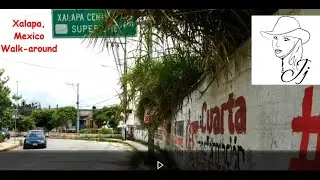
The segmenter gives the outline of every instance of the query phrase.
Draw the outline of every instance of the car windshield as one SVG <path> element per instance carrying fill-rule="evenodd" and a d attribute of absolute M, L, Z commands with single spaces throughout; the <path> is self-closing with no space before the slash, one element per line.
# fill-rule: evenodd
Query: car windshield
<path fill-rule="evenodd" d="M 41 132 L 29 132 L 27 136 L 28 137 L 42 137 L 43 135 L 43 133 Z"/>

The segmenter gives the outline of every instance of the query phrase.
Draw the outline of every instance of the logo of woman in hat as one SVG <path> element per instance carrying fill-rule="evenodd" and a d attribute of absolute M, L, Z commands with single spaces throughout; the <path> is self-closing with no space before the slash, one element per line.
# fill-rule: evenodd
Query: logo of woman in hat
<path fill-rule="evenodd" d="M 279 18 L 274 27 L 272 31 L 261 31 L 261 35 L 268 39 L 272 40 L 272 45 L 274 52 L 275 56 L 281 59 L 282 71 L 281 80 L 284 82 L 290 82 L 296 80 L 295 83 L 300 84 L 304 79 L 307 74 L 310 67 L 310 63 L 311 61 L 307 59 L 303 59 L 303 45 L 309 41 L 310 37 L 310 33 L 300 27 L 300 23 L 293 17 L 284 16 Z"/>

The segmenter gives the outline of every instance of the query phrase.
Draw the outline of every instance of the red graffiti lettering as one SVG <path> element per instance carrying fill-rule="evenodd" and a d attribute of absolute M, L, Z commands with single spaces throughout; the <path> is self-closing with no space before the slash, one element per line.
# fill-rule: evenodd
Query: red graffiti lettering
<path fill-rule="evenodd" d="M 177 145 L 181 148 L 183 148 L 183 142 L 184 138 L 182 137 L 178 137 L 180 136 L 176 137 L 176 145 Z"/>
<path fill-rule="evenodd" d="M 206 111 L 207 113 L 207 129 L 209 133 L 210 134 L 213 130 L 214 126 L 213 113 L 213 109 L 208 110 Z"/>
<path fill-rule="evenodd" d="M 227 111 L 228 111 L 228 126 L 229 132 L 230 134 L 234 134 L 235 130 L 235 128 L 233 120 L 233 110 L 235 102 L 234 103 L 233 93 L 229 94 L 229 96 L 228 101 L 225 106 Z M 223 120 L 223 109 L 221 106 L 221 110 L 222 118 Z"/>
<path fill-rule="evenodd" d="M 202 114 L 200 124 L 201 131 L 202 133 L 209 132 L 209 134 L 213 131 L 215 135 L 218 134 L 224 134 L 224 112 L 227 111 L 228 113 L 228 129 L 230 134 L 234 134 L 236 132 L 237 134 L 241 134 L 246 133 L 246 102 L 244 97 L 242 96 L 239 97 L 235 100 L 233 97 L 233 93 L 230 93 L 227 102 L 222 104 L 220 108 L 216 106 L 216 107 L 208 109 L 207 103 L 205 102 L 203 103 L 202 110 Z M 238 108 L 235 114 L 235 117 L 233 117 L 233 110 L 234 108 Z M 207 119 L 207 123 L 205 125 L 204 121 L 204 117 L 206 115 Z"/>
<path fill-rule="evenodd" d="M 193 148 L 194 146 L 194 134 L 195 136 L 198 132 L 198 121 L 192 121 L 191 123 L 191 111 L 189 108 L 188 115 L 187 132 L 187 147 L 189 148 Z"/>
<path fill-rule="evenodd" d="M 320 170 L 320 116 L 311 116 L 312 109 L 313 87 L 314 86 L 311 86 L 307 88 L 306 87 L 302 104 L 302 116 L 300 116 L 293 118 L 292 123 L 292 131 L 295 132 L 302 132 L 302 137 L 300 146 L 299 157 L 297 158 L 292 158 L 290 162 L 289 169 L 290 170 Z M 314 133 L 318 134 L 317 137 L 316 153 L 315 158 L 314 160 L 308 160 L 307 158 L 307 154 L 310 135 L 310 133 Z"/>
<path fill-rule="evenodd" d="M 204 112 L 205 114 L 207 110 L 207 106 L 206 102 L 204 102 L 202 108 L 202 113 L 200 126 L 202 133 L 205 133 L 206 131 L 206 125 L 204 123 Z"/>
<path fill-rule="evenodd" d="M 223 134 L 223 122 L 222 122 L 221 121 L 220 111 L 219 107 L 215 106 L 217 107 L 211 108 L 211 112 L 213 112 L 209 114 L 212 116 L 213 122 L 213 128 L 214 128 L 213 130 L 215 135 L 217 134 L 221 134 L 219 133 Z M 223 118 L 222 120 L 223 121 Z"/>
<path fill-rule="evenodd" d="M 237 98 L 235 102 L 235 106 L 239 108 L 235 114 L 235 129 L 237 133 L 237 134 L 241 134 L 246 133 L 246 102 L 244 97 L 242 96 L 241 96 Z"/>
<path fill-rule="evenodd" d="M 242 95 L 235 100 L 231 92 L 228 97 L 228 102 L 221 104 L 220 108 L 216 106 L 210 109 L 205 101 L 202 106 L 200 119 L 200 123 L 198 125 L 198 120 L 195 119 L 191 120 L 191 111 L 189 108 L 188 112 L 187 135 L 187 146 L 193 146 L 194 135 L 198 134 L 198 128 L 200 128 L 201 133 L 206 133 L 207 131 L 210 135 L 213 132 L 214 135 L 220 134 L 224 134 L 224 114 L 226 110 L 228 113 L 228 128 L 230 135 L 235 133 L 240 134 L 246 133 L 246 102 L 244 97 Z M 235 109 L 237 111 L 234 113 Z"/>

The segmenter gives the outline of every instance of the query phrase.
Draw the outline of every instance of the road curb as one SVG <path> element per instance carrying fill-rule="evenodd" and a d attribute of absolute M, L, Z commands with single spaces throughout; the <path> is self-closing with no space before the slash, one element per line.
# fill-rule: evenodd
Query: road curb
<path fill-rule="evenodd" d="M 9 151 L 16 148 L 20 146 L 20 144 L 16 144 L 18 145 L 14 145 L 10 147 L 2 149 L 0 149 L 0 152 Z"/>

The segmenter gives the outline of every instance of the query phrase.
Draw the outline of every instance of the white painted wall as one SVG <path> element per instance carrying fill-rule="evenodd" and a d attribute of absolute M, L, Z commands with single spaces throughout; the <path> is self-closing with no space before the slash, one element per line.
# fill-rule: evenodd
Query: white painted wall
<path fill-rule="evenodd" d="M 135 129 L 134 132 L 134 136 L 135 140 L 141 141 L 146 143 L 147 141 L 148 143 L 148 134 L 147 130 L 141 129 Z"/>
<path fill-rule="evenodd" d="M 144 129 L 136 128 L 135 127 L 134 133 L 134 137 L 136 141 L 138 141 L 146 143 L 148 142 L 148 131 Z M 164 142 L 161 138 L 160 140 L 159 137 L 155 137 L 154 140 L 154 144 L 162 149 L 164 149 Z M 162 137 L 163 139 L 163 136 Z"/>

